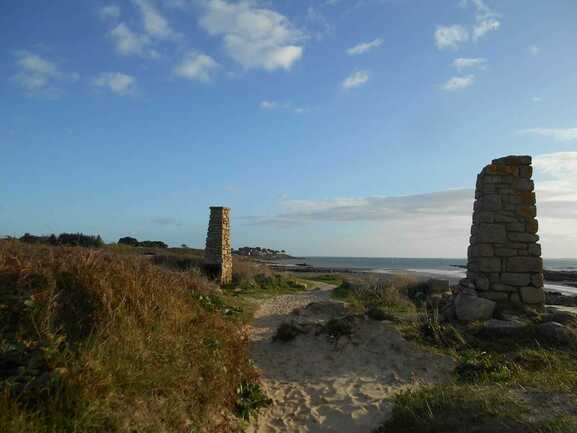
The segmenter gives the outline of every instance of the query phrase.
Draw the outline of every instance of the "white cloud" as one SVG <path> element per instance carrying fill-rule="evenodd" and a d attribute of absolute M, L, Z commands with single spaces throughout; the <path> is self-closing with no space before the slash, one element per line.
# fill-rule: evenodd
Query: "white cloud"
<path fill-rule="evenodd" d="M 462 0 L 461 6 L 465 7 L 471 4 L 475 11 L 475 17 L 476 23 L 473 27 L 471 33 L 473 42 L 477 42 L 488 33 L 499 29 L 501 24 L 500 19 L 500 14 L 492 9 L 482 0 Z"/>
<path fill-rule="evenodd" d="M 111 73 L 103 73 L 101 74 L 93 80 L 92 84 L 97 87 L 105 88 L 116 94 L 121 95 L 125 95 L 131 93 L 134 87 L 135 81 L 135 77 L 127 74 L 116 72 Z"/>
<path fill-rule="evenodd" d="M 348 89 L 358 87 L 368 82 L 369 78 L 369 75 L 367 71 L 355 71 L 342 82 L 342 88 Z"/>
<path fill-rule="evenodd" d="M 577 128 L 532 128 L 518 131 L 519 133 L 523 133 L 537 135 L 541 136 L 550 137 L 558 141 L 577 141 Z"/>
<path fill-rule="evenodd" d="M 346 52 L 350 55 L 357 55 L 365 53 L 371 50 L 371 49 L 379 47 L 382 43 L 384 41 L 380 38 L 377 38 L 372 41 L 368 42 L 364 42 L 357 45 L 346 50 Z"/>
<path fill-rule="evenodd" d="M 259 106 L 263 109 L 268 109 L 268 110 L 276 108 L 278 105 L 278 103 L 274 101 L 270 101 L 264 100 L 260 102 Z"/>
<path fill-rule="evenodd" d="M 259 103 L 259 108 L 266 110 L 273 110 L 278 109 L 290 111 L 297 114 L 301 114 L 308 111 L 305 107 L 295 106 L 292 102 L 288 101 L 282 101 L 264 100 Z"/>
<path fill-rule="evenodd" d="M 451 26 L 438 26 L 434 34 L 437 47 L 441 50 L 448 49 L 456 50 L 462 44 L 466 43 L 469 39 L 469 35 L 468 31 L 465 27 L 458 25 L 453 25 Z"/>
<path fill-rule="evenodd" d="M 469 75 L 467 76 L 460 76 L 454 77 L 450 79 L 442 86 L 443 90 L 450 91 L 454 91 L 463 89 L 469 87 L 473 85 L 475 79 L 475 75 Z"/>
<path fill-rule="evenodd" d="M 107 33 L 107 37 L 113 41 L 117 52 L 124 56 L 135 56 L 145 58 L 158 58 L 159 54 L 156 48 L 158 41 L 177 41 L 181 39 L 181 35 L 174 31 L 167 20 L 154 5 L 151 0 L 132 0 L 132 2 L 137 9 L 142 20 L 142 24 L 137 31 L 125 22 L 117 22 L 113 28 Z M 100 10 L 101 16 L 104 13 L 113 18 L 118 18 L 120 14 L 119 9 L 115 6 L 106 6 Z"/>
<path fill-rule="evenodd" d="M 137 7 L 142 15 L 143 25 L 146 33 L 152 37 L 163 40 L 175 39 L 179 36 L 173 31 L 168 22 L 153 5 L 149 0 L 132 0 Z"/>
<path fill-rule="evenodd" d="M 158 57 L 157 51 L 152 48 L 150 38 L 146 35 L 137 33 L 131 30 L 126 24 L 122 22 L 115 26 L 112 30 L 108 32 L 108 37 L 114 42 L 118 53 L 125 56 L 136 56 L 148 58 L 154 58 Z"/>
<path fill-rule="evenodd" d="M 98 11 L 98 14 L 101 18 L 106 19 L 116 19 L 120 17 L 121 12 L 119 7 L 111 4 L 111 5 L 102 6 Z"/>
<path fill-rule="evenodd" d="M 451 65 L 459 71 L 459 72 L 467 68 L 477 68 L 484 69 L 486 66 L 486 59 L 482 58 L 455 58 Z"/>
<path fill-rule="evenodd" d="M 483 0 L 471 0 L 471 4 L 472 3 L 476 11 L 476 19 L 479 21 L 485 20 L 491 18 L 498 18 L 500 15 L 493 10 L 485 4 Z"/>
<path fill-rule="evenodd" d="M 75 81 L 79 78 L 77 73 L 65 73 L 61 71 L 55 63 L 29 51 L 18 51 L 16 54 L 16 61 L 19 71 L 13 78 L 20 86 L 30 94 L 44 94 L 45 96 L 54 97 L 58 96 L 59 90 L 56 86 L 57 82 L 70 81 Z"/>
<path fill-rule="evenodd" d="M 178 76 L 192 80 L 194 80 L 206 82 L 211 81 L 214 74 L 220 65 L 211 57 L 205 54 L 204 54 L 191 51 L 186 54 L 178 65 L 174 69 L 174 74 Z"/>
<path fill-rule="evenodd" d="M 540 52 L 540 48 L 538 46 L 534 45 L 533 45 L 528 48 L 529 53 L 533 55 L 538 55 Z"/>
<path fill-rule="evenodd" d="M 302 226 L 317 224 L 325 228 L 327 224 L 350 225 L 342 232 L 351 235 L 336 248 L 343 254 L 364 256 L 415 257 L 465 257 L 472 218 L 474 193 L 472 186 L 465 188 L 407 196 L 336 198 L 321 200 L 283 200 L 280 204 L 280 211 L 275 215 L 263 217 L 246 217 L 245 221 L 251 224 L 307 231 Z M 574 226 L 577 219 L 577 152 L 560 152 L 533 157 L 540 236 L 545 257 L 576 257 L 577 245 L 577 234 Z M 329 255 L 330 248 L 310 252 L 317 255 Z M 478 172 L 485 163 L 480 162 Z"/>
<path fill-rule="evenodd" d="M 493 19 L 487 19 L 480 22 L 474 26 L 473 31 L 473 41 L 477 42 L 478 40 L 486 34 L 493 31 L 497 31 L 500 27 L 500 21 Z"/>
<path fill-rule="evenodd" d="M 18 55 L 18 64 L 21 68 L 23 70 L 30 73 L 42 75 L 47 77 L 58 78 L 61 74 L 55 64 L 39 56 L 29 52 L 19 52 Z"/>
<path fill-rule="evenodd" d="M 200 26 L 212 36 L 222 36 L 225 47 L 229 55 L 244 68 L 249 69 L 261 68 L 267 70 L 283 69 L 288 70 L 302 57 L 303 49 L 300 43 L 303 39 L 303 34 L 284 16 L 270 9 L 260 8 L 249 2 L 229 3 L 223 0 L 209 0 L 205 5 L 205 12 L 200 21 Z"/>

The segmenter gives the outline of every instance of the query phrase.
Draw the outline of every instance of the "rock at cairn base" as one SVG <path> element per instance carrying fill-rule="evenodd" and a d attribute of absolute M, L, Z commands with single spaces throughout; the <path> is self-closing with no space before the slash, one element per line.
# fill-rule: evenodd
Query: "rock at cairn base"
<path fill-rule="evenodd" d="M 482 170 L 477 179 L 474 208 L 467 267 L 467 284 L 471 282 L 479 297 L 501 304 L 540 306 L 544 305 L 543 276 L 543 262 L 541 256 L 541 248 L 538 242 L 538 223 L 536 219 L 536 203 L 530 156 L 509 156 L 494 160 Z"/>
<path fill-rule="evenodd" d="M 221 207 L 211 207 L 210 218 L 206 242 L 204 262 L 205 260 L 205 266 L 211 277 L 215 278 L 221 285 L 229 284 L 232 280 L 232 257 L 230 237 L 229 208 Z"/>
<path fill-rule="evenodd" d="M 454 300 L 456 318 L 460 321 L 466 322 L 490 319 L 493 315 L 496 303 L 493 301 L 476 296 L 475 294 L 459 293 Z"/>

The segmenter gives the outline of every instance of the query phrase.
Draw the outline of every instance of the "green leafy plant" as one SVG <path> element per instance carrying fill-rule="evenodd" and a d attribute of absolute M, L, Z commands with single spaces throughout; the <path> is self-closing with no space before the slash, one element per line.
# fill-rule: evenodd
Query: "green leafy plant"
<path fill-rule="evenodd" d="M 273 402 L 264 392 L 259 384 L 255 382 L 243 382 L 237 387 L 236 392 L 235 414 L 239 417 L 247 421 L 250 421 L 252 415 L 260 409 L 268 406 Z"/>

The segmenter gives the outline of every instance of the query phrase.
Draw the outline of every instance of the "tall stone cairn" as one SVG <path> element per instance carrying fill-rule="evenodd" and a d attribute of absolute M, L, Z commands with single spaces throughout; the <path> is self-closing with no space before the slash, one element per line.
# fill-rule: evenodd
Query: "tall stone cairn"
<path fill-rule="evenodd" d="M 494 160 L 482 170 L 477 179 L 472 227 L 468 254 L 467 277 L 461 284 L 476 288 L 478 296 L 489 299 L 501 304 L 509 304 L 538 306 L 544 304 L 543 277 L 543 268 L 536 216 L 536 201 L 530 156 L 508 156 Z"/>
<path fill-rule="evenodd" d="M 205 264 L 210 274 L 214 277 L 223 285 L 230 283 L 232 280 L 232 258 L 230 236 L 230 221 L 229 216 L 230 208 L 222 207 L 210 207 L 210 218 L 206 241 L 205 254 Z"/>

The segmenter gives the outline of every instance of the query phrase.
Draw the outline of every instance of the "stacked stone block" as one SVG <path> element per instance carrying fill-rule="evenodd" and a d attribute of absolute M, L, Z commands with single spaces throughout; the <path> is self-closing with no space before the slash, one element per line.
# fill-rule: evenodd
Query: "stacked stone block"
<path fill-rule="evenodd" d="M 230 221 L 229 217 L 230 209 L 225 207 L 210 207 L 210 217 L 205 250 L 205 265 L 211 276 L 218 280 L 221 285 L 229 284 L 232 280 L 232 258 L 230 236 Z"/>
<path fill-rule="evenodd" d="M 523 305 L 542 305 L 544 301 L 543 280 L 543 268 L 536 216 L 536 202 L 530 156 L 509 156 L 494 160 L 482 170 L 477 179 L 472 229 L 468 254 L 467 279 L 469 284 L 473 284 L 479 296 L 501 303 Z"/>

